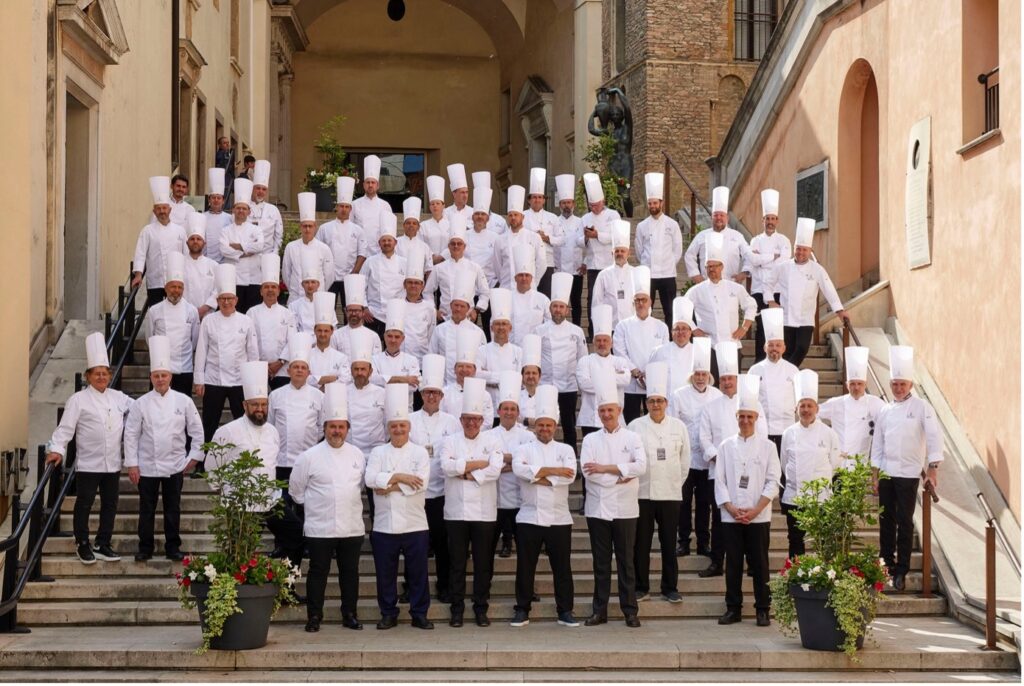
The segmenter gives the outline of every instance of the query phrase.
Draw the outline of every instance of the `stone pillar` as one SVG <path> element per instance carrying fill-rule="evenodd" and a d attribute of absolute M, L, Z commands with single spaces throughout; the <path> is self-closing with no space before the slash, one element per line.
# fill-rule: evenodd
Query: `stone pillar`
<path fill-rule="evenodd" d="M 280 68 L 280 64 L 272 64 L 271 71 L 273 77 L 268 80 L 269 97 L 267 111 L 268 122 L 267 120 L 268 139 L 267 158 L 272 165 L 271 184 L 268 194 L 272 202 L 285 202 L 290 208 L 293 204 L 287 199 L 288 191 L 283 179 L 279 153 L 279 129 L 280 125 L 278 104 L 279 100 L 279 81 L 277 77 Z"/>
<path fill-rule="evenodd" d="M 588 118 L 594 107 L 597 89 L 601 82 L 602 58 L 602 0 L 575 0 L 574 15 L 573 90 L 574 128 L 574 170 L 577 175 L 589 171 L 582 162 L 585 149 L 590 137 L 588 130 Z"/>
<path fill-rule="evenodd" d="M 297 208 L 297 200 L 292 200 L 300 188 L 292 186 L 291 126 L 291 89 L 294 75 L 290 73 L 280 74 L 278 87 L 280 92 L 278 127 L 279 142 L 277 146 L 280 171 L 281 184 L 279 188 L 281 193 L 289 195 L 288 206 Z"/>

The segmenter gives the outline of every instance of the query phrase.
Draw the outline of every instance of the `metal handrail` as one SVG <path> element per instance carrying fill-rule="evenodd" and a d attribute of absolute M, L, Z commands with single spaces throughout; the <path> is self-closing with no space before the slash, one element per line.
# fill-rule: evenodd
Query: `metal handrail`
<path fill-rule="evenodd" d="M 663 150 L 662 153 L 670 167 L 671 167 L 682 180 L 696 200 L 707 213 L 711 215 L 711 210 L 701 197 L 699 193 L 686 176 L 679 168 L 667 151 Z"/>

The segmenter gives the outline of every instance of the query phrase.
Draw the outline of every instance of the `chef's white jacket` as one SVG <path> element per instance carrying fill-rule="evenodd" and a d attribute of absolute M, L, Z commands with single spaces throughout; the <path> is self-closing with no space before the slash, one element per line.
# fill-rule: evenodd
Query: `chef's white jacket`
<path fill-rule="evenodd" d="M 853 456 L 860 455 L 870 461 L 872 439 L 878 415 L 885 404 L 879 397 L 864 394 L 858 400 L 847 394 L 826 400 L 820 407 L 818 418 L 829 422 L 839 438 L 841 452 L 844 457 L 843 468 L 851 468 L 854 463 Z"/>
<path fill-rule="evenodd" d="M 742 234 L 728 226 L 722 230 L 723 242 L 723 255 L 724 259 L 722 275 L 722 280 L 731 280 L 734 275 L 742 271 L 743 261 L 751 255 L 749 246 Z M 704 259 L 706 239 L 714 229 L 708 228 L 698 232 L 684 254 L 684 262 L 687 275 L 691 280 L 699 274 L 707 279 L 706 263 Z"/>
<path fill-rule="evenodd" d="M 583 231 L 583 227 L 580 217 L 573 215 L 567 218 L 558 215 L 558 223 L 561 231 L 564 236 L 564 242 L 554 248 L 554 264 L 556 271 L 577 275 L 577 271 L 584 262 L 585 237 Z"/>
<path fill-rule="evenodd" d="M 721 443 L 728 437 L 738 434 L 738 421 L 736 416 L 739 401 L 738 394 L 730 397 L 723 394 L 705 405 L 700 420 L 699 436 L 705 459 L 708 464 L 717 457 Z M 755 433 L 759 436 L 767 438 L 767 425 L 763 408 L 758 404 L 758 416 L 755 426 Z"/>
<path fill-rule="evenodd" d="M 206 470 L 210 471 L 239 458 L 242 452 L 259 450 L 257 457 L 263 462 L 259 472 L 275 481 L 280 438 L 274 426 L 268 423 L 257 427 L 244 415 L 218 428 L 211 441 L 223 445 L 235 445 L 218 457 L 215 453 L 208 453 L 205 463 Z M 281 489 L 268 489 L 266 500 L 255 503 L 250 511 L 264 512 L 270 510 L 281 496 Z"/>
<path fill-rule="evenodd" d="M 336 329 L 331 338 L 330 346 L 345 354 L 350 360 L 353 354 L 361 349 L 371 349 L 371 354 L 382 351 L 381 338 L 374 332 L 363 325 L 354 328 L 346 324 Z"/>
<path fill-rule="evenodd" d="M 464 388 L 455 381 L 446 385 L 443 391 L 443 397 L 439 406 L 440 410 L 456 418 L 461 418 L 464 398 Z M 483 414 L 484 428 L 491 426 L 494 418 L 496 416 L 495 407 L 489 395 L 484 398 Z"/>
<path fill-rule="evenodd" d="M 577 367 L 580 360 L 589 355 L 585 335 L 580 327 L 565 318 L 560 325 L 548 320 L 534 332 L 541 337 L 541 361 L 542 383 L 555 385 L 560 393 L 577 392 L 579 388 L 576 376 Z"/>
<path fill-rule="evenodd" d="M 364 256 L 368 257 L 380 253 L 379 241 L 381 224 L 384 216 L 394 214 L 389 204 L 378 195 L 371 199 L 365 195 L 353 200 L 350 219 L 363 229 L 363 241 L 366 252 Z"/>
<path fill-rule="evenodd" d="M 943 458 L 943 437 L 941 428 L 931 405 L 920 397 L 910 396 L 905 401 L 886 404 L 879 413 L 876 421 L 871 458 L 872 465 L 892 477 L 907 478 L 917 478 L 928 464 L 941 462 Z"/>
<path fill-rule="evenodd" d="M 554 253 L 555 249 L 565 243 L 566 239 L 562 226 L 555 214 L 543 209 L 538 213 L 527 207 L 524 213 L 523 227 L 537 233 L 542 230 L 548 237 L 551 243 L 541 241 L 545 255 L 545 268 L 554 266 L 555 262 Z M 542 276 L 544 270 L 540 270 Z"/>
<path fill-rule="evenodd" d="M 536 233 L 523 226 L 517 231 L 510 230 L 499 238 L 496 244 L 495 255 L 495 274 L 500 286 L 511 290 L 515 289 L 515 273 L 520 267 L 514 263 L 514 249 L 519 246 L 527 246 L 533 249 L 534 254 L 533 285 L 538 284 L 546 269 L 546 256 L 544 244 Z"/>
<path fill-rule="evenodd" d="M 497 485 L 503 464 L 503 452 L 500 439 L 482 430 L 475 439 L 468 439 L 462 432 L 450 437 L 441 443 L 439 459 L 445 477 L 445 488 L 444 519 L 452 521 L 470 521 L 495 522 L 497 518 Z M 469 475 L 464 475 L 467 462 L 475 460 L 488 460 L 488 466 L 482 469 L 473 470 Z"/>
<path fill-rule="evenodd" d="M 264 302 L 250 308 L 246 314 L 253 322 L 255 328 L 259 355 L 258 360 L 272 362 L 279 360 L 287 360 L 290 356 L 288 349 L 289 335 L 298 332 L 295 315 L 293 311 L 277 303 L 268 308 Z M 276 376 L 281 377 L 287 377 L 287 363 L 281 367 Z"/>
<path fill-rule="evenodd" d="M 144 272 L 146 287 L 152 289 L 164 287 L 166 282 L 166 269 L 167 255 L 173 252 L 180 253 L 187 258 L 189 254 L 187 246 L 186 231 L 181 225 L 172 222 L 165 226 L 153 221 L 142 228 L 138 237 L 131 269 L 136 272 Z"/>
<path fill-rule="evenodd" d="M 338 381 L 344 384 L 350 384 L 352 380 L 351 369 L 351 364 L 348 357 L 343 353 L 329 346 L 322 350 L 315 344 L 310 350 L 309 359 L 310 375 L 308 379 L 308 383 L 315 386 L 320 386 L 322 377 L 336 376 Z"/>
<path fill-rule="evenodd" d="M 760 377 L 759 400 L 766 413 L 767 427 L 769 435 L 781 435 L 796 419 L 796 405 L 794 379 L 799 370 L 795 365 L 781 358 L 775 363 L 766 358 L 750 367 L 749 373 Z"/>
<path fill-rule="evenodd" d="M 224 227 L 233 222 L 233 217 L 230 212 L 224 211 L 217 213 L 207 211 L 203 213 L 206 218 L 204 256 L 209 258 L 216 263 L 222 262 L 222 256 L 220 250 L 220 236 Z"/>
<path fill-rule="evenodd" d="M 687 384 L 674 392 L 669 404 L 669 413 L 682 421 L 686 426 L 690 443 L 691 469 L 708 470 L 708 464 L 700 439 L 700 428 L 701 418 L 704 408 L 707 404 L 723 395 L 717 388 L 708 385 L 704 392 L 700 392 L 691 384 Z"/>
<path fill-rule="evenodd" d="M 419 234 L 428 245 L 433 256 L 440 256 L 447 247 L 449 239 L 450 227 L 447 219 L 442 212 L 442 218 L 439 220 L 435 220 L 431 217 L 421 222 Z"/>
<path fill-rule="evenodd" d="M 492 405 L 496 410 L 498 406 L 498 396 L 500 377 L 503 372 L 512 371 L 521 372 L 522 366 L 522 349 L 514 343 L 507 343 L 501 346 L 494 339 L 484 344 L 478 349 L 475 376 L 485 380 Z"/>
<path fill-rule="evenodd" d="M 631 421 L 627 428 L 641 438 L 647 459 L 647 469 L 639 478 L 639 499 L 659 501 L 682 501 L 682 485 L 688 475 L 691 460 L 689 435 L 683 422 L 673 417 L 666 415 L 660 423 L 655 422 L 648 414 Z"/>
<path fill-rule="evenodd" d="M 169 340 L 170 354 L 170 371 L 174 374 L 191 373 L 193 369 L 193 355 L 199 334 L 199 315 L 197 309 L 182 297 L 175 305 L 168 298 L 150 307 L 146 317 L 149 330 L 147 338 L 156 335 L 166 336 Z"/>
<path fill-rule="evenodd" d="M 426 276 L 433 268 L 433 260 L 429 245 L 423 240 L 420 234 L 418 231 L 416 236 L 411 237 L 407 235 L 400 235 L 397 240 L 396 253 L 404 258 L 408 261 L 408 252 L 413 242 L 415 242 L 421 246 L 423 251 L 423 272 Z"/>
<path fill-rule="evenodd" d="M 502 446 L 502 452 L 513 456 L 519 446 L 536 440 L 533 433 L 526 429 L 522 425 L 517 423 L 511 430 L 507 430 L 501 425 L 487 431 L 498 439 Z M 498 509 L 514 509 L 520 507 L 520 493 L 519 480 L 511 470 L 511 463 L 508 463 L 509 471 L 504 471 L 504 466 L 498 481 Z"/>
<path fill-rule="evenodd" d="M 449 437 L 462 433 L 461 425 L 458 419 L 449 414 L 439 410 L 432 415 L 428 414 L 423 408 L 410 414 L 411 429 L 410 434 L 410 441 L 424 448 L 430 459 L 430 474 L 426 498 L 435 498 L 443 496 L 445 476 L 441 468 L 439 457 L 441 443 Z"/>
<path fill-rule="evenodd" d="M 128 412 L 124 433 L 124 467 L 138 467 L 142 477 L 168 477 L 182 472 L 190 459 L 203 462 L 201 450 L 204 434 L 201 418 L 191 397 L 170 389 L 162 395 L 152 389 L 132 404 Z M 191 451 L 186 455 L 186 434 L 191 440 Z"/>
<path fill-rule="evenodd" d="M 277 429 L 280 437 L 280 446 L 278 458 L 278 467 L 292 467 L 299 455 L 316 444 L 324 438 L 322 419 L 323 392 L 314 387 L 304 383 L 301 388 L 296 388 L 292 382 L 272 391 L 269 396 L 269 409 L 267 421 Z"/>
<path fill-rule="evenodd" d="M 622 404 L 624 399 L 624 391 L 631 378 L 631 363 L 625 358 L 612 354 L 603 357 L 595 352 L 586 356 L 579 361 L 576 372 L 577 381 L 582 395 L 580 409 L 576 425 L 583 427 L 601 427 L 596 399 L 596 389 L 595 380 L 599 375 L 599 370 L 606 370 L 602 373 L 613 373 L 619 392 L 619 403 Z M 620 416 L 620 425 L 624 427 L 624 421 Z"/>
<path fill-rule="evenodd" d="M 521 502 L 516 518 L 517 523 L 546 527 L 553 526 L 571 526 L 573 521 L 568 502 L 570 485 L 576 480 L 576 458 L 572 447 L 553 439 L 547 444 L 537 440 L 521 444 L 513 451 L 512 473 L 519 481 Z M 572 477 L 547 476 L 551 486 L 538 484 L 537 473 L 543 467 L 568 468 L 573 472 Z"/>
<path fill-rule="evenodd" d="M 717 283 L 707 280 L 689 289 L 684 295 L 694 303 L 695 322 L 701 330 L 711 338 L 713 344 L 732 339 L 732 334 L 741 324 L 739 313 L 742 309 L 742 320 L 754 320 L 757 310 L 756 302 L 746 291 L 743 285 L 723 278 Z"/>
<path fill-rule="evenodd" d="M 599 431 L 588 434 L 584 439 L 581 447 L 580 464 L 584 477 L 586 492 L 585 517 L 606 520 L 632 519 L 639 517 L 639 477 L 648 469 L 647 460 L 642 441 L 639 435 L 621 427 L 610 433 L 602 427 Z M 587 474 L 584 467 L 588 463 L 617 465 L 621 475 L 611 474 Z"/>
<path fill-rule="evenodd" d="M 819 290 L 823 295 L 833 312 L 843 310 L 843 305 L 833 284 L 824 267 L 814 260 L 809 260 L 803 264 L 797 264 L 793 259 L 780 264 L 778 268 L 778 290 L 784 313 L 784 325 L 788 327 L 800 327 L 813 326 Z"/>
<path fill-rule="evenodd" d="M 785 477 L 785 488 L 780 501 L 793 506 L 796 497 L 807 482 L 820 478 L 831 479 L 836 470 L 841 466 L 841 456 L 838 437 L 832 429 L 820 421 L 817 420 L 806 428 L 798 421 L 786 429 L 782 436 L 780 457 L 782 473 Z"/>
<path fill-rule="evenodd" d="M 406 259 L 395 252 L 390 258 L 381 253 L 377 253 L 366 260 L 360 272 L 366 276 L 366 291 L 367 305 L 374 317 L 382 322 L 386 321 L 386 304 L 388 300 L 405 297 L 404 282 L 407 268 Z"/>
<path fill-rule="evenodd" d="M 281 276 L 290 294 L 297 296 L 305 293 L 302 286 L 303 266 L 305 261 L 315 262 L 320 268 L 320 283 L 318 291 L 325 292 L 330 288 L 335 271 L 333 252 L 329 246 L 314 237 L 309 243 L 304 243 L 301 238 L 291 241 L 286 245 L 282 262 Z"/>
<path fill-rule="evenodd" d="M 591 228 L 597 230 L 597 239 L 584 238 L 584 262 L 589 270 L 600 270 L 610 266 L 614 263 L 612 241 L 614 223 L 622 218 L 616 210 L 605 207 L 598 215 L 588 211 L 581 219 L 582 229 Z"/>
<path fill-rule="evenodd" d="M 72 438 L 76 438 L 76 468 L 79 472 L 94 473 L 120 472 L 122 461 L 122 439 L 126 417 L 133 402 L 132 398 L 117 390 L 109 388 L 102 393 L 89 386 L 69 397 L 62 416 L 47 445 L 46 451 L 66 456 L 67 445 Z"/>
<path fill-rule="evenodd" d="M 670 332 L 669 341 L 659 346 L 653 350 L 647 364 L 655 362 L 666 362 L 668 369 L 668 377 L 669 399 L 670 405 L 673 394 L 688 384 L 692 369 L 692 362 L 694 346 L 689 342 L 683 346 L 679 346 L 671 338 Z"/>
<path fill-rule="evenodd" d="M 754 237 L 750 242 L 751 256 L 745 263 L 743 270 L 751 273 L 751 293 L 769 294 L 768 300 L 772 299 L 773 294 L 778 293 L 777 276 L 778 266 L 792 257 L 792 249 L 789 239 L 777 230 L 770 236 L 764 232 Z M 757 257 L 772 260 L 763 264 L 755 264 Z"/>
<path fill-rule="evenodd" d="M 195 356 L 194 375 L 194 383 L 198 385 L 233 386 L 241 386 L 241 363 L 248 361 L 255 361 L 259 359 L 259 354 L 255 327 L 251 319 L 237 311 L 228 316 L 220 312 L 212 313 L 201 321 Z"/>
<path fill-rule="evenodd" d="M 410 441 L 398 449 L 389 443 L 377 447 L 371 452 L 366 468 L 365 483 L 368 488 L 385 489 L 395 473 L 411 474 L 422 479 L 423 485 L 417 489 L 403 483 L 399 484 L 399 490 L 383 496 L 373 493 L 375 507 L 373 527 L 374 532 L 389 534 L 402 534 L 428 530 L 428 524 L 425 512 L 425 503 L 430 470 L 430 462 L 426 449 Z"/>
<path fill-rule="evenodd" d="M 393 357 L 386 350 L 379 353 L 374 354 L 372 358 L 372 373 L 370 382 L 383 388 L 388 384 L 390 379 L 395 376 L 407 376 L 420 377 L 421 373 L 419 360 L 411 355 L 401 351 Z M 409 406 L 411 410 L 415 387 L 409 386 Z"/>
<path fill-rule="evenodd" d="M 367 454 L 374 448 L 385 443 L 387 439 L 385 416 L 385 390 L 379 386 L 369 383 L 361 389 L 357 389 L 353 382 L 347 386 L 348 400 L 348 412 L 350 428 L 347 440 Z"/>
<path fill-rule="evenodd" d="M 537 291 L 535 287 L 530 289 L 525 293 L 521 293 L 513 287 L 512 294 L 512 324 L 511 339 L 516 345 L 521 345 L 524 338 L 529 334 L 535 333 L 538 327 L 543 323 L 550 320 L 550 301 L 548 297 Z"/>
<path fill-rule="evenodd" d="M 645 319 L 641 319 L 637 316 L 632 316 L 623 320 L 613 329 L 613 350 L 615 354 L 628 360 L 634 368 L 645 371 L 655 349 L 670 343 L 670 336 L 666 323 L 650 315 Z M 625 393 L 644 394 L 647 388 L 632 377 L 625 389 Z"/>
<path fill-rule="evenodd" d="M 734 519 L 722 506 L 727 502 L 738 508 L 747 509 L 754 507 L 763 495 L 773 501 L 778 494 L 781 471 L 777 452 L 774 442 L 756 433 L 749 438 L 743 438 L 736 434 L 723 441 L 715 469 L 715 499 L 721 510 L 722 523 L 735 523 Z M 769 502 L 750 523 L 770 523 L 772 516 L 772 508 Z M 746 487 L 741 489 L 745 475 Z"/>
<path fill-rule="evenodd" d="M 266 244 L 264 240 L 264 234 L 260 227 L 248 221 L 240 225 L 233 222 L 222 228 L 220 240 L 222 263 L 236 265 L 236 286 L 258 285 L 262 283 L 261 254 L 266 252 Z M 230 247 L 232 243 L 240 245 L 241 250 Z"/>
<path fill-rule="evenodd" d="M 314 300 L 306 296 L 304 292 L 300 292 L 289 298 L 288 303 L 288 308 L 292 314 L 298 331 L 308 333 L 314 336 L 315 320 L 315 313 Z M 337 326 L 336 315 L 333 315 L 334 322 L 333 325 Z"/>
<path fill-rule="evenodd" d="M 445 376 L 445 384 L 455 383 L 454 367 L 457 354 L 457 333 L 459 328 L 473 330 L 478 340 L 477 347 L 485 345 L 486 339 L 480 327 L 467 318 L 456 324 L 451 319 L 441 323 L 435 328 L 430 341 L 429 352 L 435 354 L 442 355 L 446 357 Z"/>
<path fill-rule="evenodd" d="M 481 266 L 465 255 L 462 259 L 456 261 L 448 257 L 442 262 L 434 266 L 427 280 L 424 291 L 424 297 L 430 297 L 440 288 L 440 311 L 445 319 L 450 319 L 450 306 L 456 271 L 469 270 L 474 273 L 476 309 L 483 311 L 488 308 L 491 283 L 487 279 Z"/>
<path fill-rule="evenodd" d="M 496 233 L 485 227 L 483 230 L 468 229 L 464 236 L 466 245 L 465 258 L 479 265 L 488 284 L 497 284 L 498 280 L 495 270 L 496 264 L 496 253 L 501 239 Z M 441 254 L 447 262 L 451 260 L 450 250 L 444 249 Z"/>
<path fill-rule="evenodd" d="M 425 355 L 429 353 L 430 338 L 436 326 L 436 309 L 431 298 L 421 297 L 420 302 L 412 303 L 406 297 L 405 302 L 404 330 L 405 338 L 402 344 L 402 350 L 420 360 Z"/>
<path fill-rule="evenodd" d="M 205 305 L 213 309 L 217 308 L 217 291 L 215 281 L 217 263 L 211 257 L 200 255 L 197 259 L 190 256 L 186 257 L 184 262 L 185 277 L 183 297 L 191 304 L 198 309 Z"/>
<path fill-rule="evenodd" d="M 328 281 L 328 287 L 336 281 L 343 281 L 344 277 L 352 272 L 356 260 L 362 249 L 361 244 L 363 233 L 362 228 L 350 220 L 343 222 L 336 218 L 319 226 L 316 238 L 330 248 L 333 260 L 334 272 L 324 276 Z"/>
<path fill-rule="evenodd" d="M 248 221 L 259 228 L 263 237 L 263 247 L 262 252 L 280 254 L 283 238 L 283 220 L 279 210 L 276 205 L 265 200 L 261 202 L 253 202 L 250 206 L 250 213 Z"/>
<path fill-rule="evenodd" d="M 656 220 L 649 216 L 637 225 L 635 237 L 635 252 L 640 263 L 649 267 L 652 279 L 675 278 L 677 274 L 677 266 L 683 255 L 682 235 L 678 222 L 662 213 Z"/>
<path fill-rule="evenodd" d="M 634 291 L 632 276 L 633 266 L 627 263 L 621 267 L 615 264 L 602 269 L 595 280 L 594 289 L 591 299 L 591 305 L 608 305 L 612 307 L 613 315 L 613 326 L 635 314 L 633 303 Z"/>
<path fill-rule="evenodd" d="M 339 448 L 332 448 L 325 439 L 297 455 L 289 480 L 288 492 L 290 497 L 297 503 L 304 506 L 303 534 L 309 538 L 343 538 L 360 537 L 365 534 L 362 499 L 365 461 L 362 451 L 346 442 Z"/>

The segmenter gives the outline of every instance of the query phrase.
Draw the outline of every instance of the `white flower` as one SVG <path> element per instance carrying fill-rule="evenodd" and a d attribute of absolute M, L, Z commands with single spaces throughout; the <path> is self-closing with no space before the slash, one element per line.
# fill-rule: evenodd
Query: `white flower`
<path fill-rule="evenodd" d="M 802 590 L 806 592 L 809 591 L 810 585 L 805 583 L 806 584 L 801 584 L 801 586 Z"/>
<path fill-rule="evenodd" d="M 836 576 L 836 573 L 834 569 L 829 569 L 826 573 L 827 578 L 831 580 L 834 580 Z"/>
<path fill-rule="evenodd" d="M 816 565 L 811 571 L 812 574 L 816 574 L 820 573 L 822 569 L 820 565 Z"/>
<path fill-rule="evenodd" d="M 191 571 L 188 575 L 191 580 L 194 581 L 197 579 L 198 575 L 199 574 L 195 571 Z"/>
<path fill-rule="evenodd" d="M 213 581 L 217 575 L 216 568 L 211 564 L 207 564 L 204 568 L 203 572 L 209 581 Z"/>
<path fill-rule="evenodd" d="M 801 577 L 805 576 L 805 570 L 804 568 L 800 568 L 798 571 L 798 576 Z"/>
<path fill-rule="evenodd" d="M 286 584 L 290 586 L 294 585 L 296 581 L 296 577 L 293 575 L 289 575 L 286 579 Z"/>

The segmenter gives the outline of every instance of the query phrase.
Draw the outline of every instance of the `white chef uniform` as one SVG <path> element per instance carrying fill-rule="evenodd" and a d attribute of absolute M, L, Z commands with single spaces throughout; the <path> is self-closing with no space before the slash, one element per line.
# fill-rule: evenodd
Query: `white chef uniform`
<path fill-rule="evenodd" d="M 133 403 L 128 412 L 124 433 L 124 467 L 139 467 L 141 476 L 159 478 L 172 476 L 182 472 L 190 460 L 203 461 L 201 449 L 204 434 L 200 416 L 192 399 L 184 394 L 169 389 L 162 395 L 155 390 L 149 391 Z M 186 453 L 186 434 L 191 439 L 191 451 Z M 79 470 L 88 472 L 79 463 Z M 81 460 L 80 448 L 77 459 Z"/>
<path fill-rule="evenodd" d="M 330 247 L 314 237 L 309 243 L 304 243 L 301 238 L 291 241 L 285 248 L 282 266 L 284 281 L 290 293 L 296 296 L 305 292 L 302 286 L 302 266 L 304 261 L 311 261 L 319 265 L 320 282 L 319 291 L 327 291 L 333 283 L 332 279 L 337 272 L 334 263 L 334 256 Z"/>
<path fill-rule="evenodd" d="M 723 441 L 714 470 L 715 498 L 721 509 L 722 523 L 735 523 L 735 519 L 721 506 L 727 502 L 740 509 L 753 508 L 763 496 L 773 500 L 778 495 L 781 471 L 775 444 L 757 433 L 748 438 L 742 438 L 736 433 Z M 773 513 L 771 506 L 766 506 L 749 523 L 770 523 Z"/>
<path fill-rule="evenodd" d="M 220 245 L 223 264 L 232 264 L 236 266 L 236 277 L 237 285 L 242 286 L 257 284 L 261 283 L 261 254 L 267 252 L 262 230 L 250 221 L 246 221 L 241 224 L 237 224 L 233 221 L 223 228 L 220 239 Z M 240 245 L 241 250 L 231 247 L 232 243 Z"/>
<path fill-rule="evenodd" d="M 169 339 L 171 367 L 169 371 L 173 374 L 191 373 L 193 369 L 193 353 L 199 337 L 199 317 L 197 309 L 182 297 L 175 305 L 166 299 L 150 307 L 147 313 L 148 336 L 165 336 Z"/>
<path fill-rule="evenodd" d="M 321 414 L 323 402 L 323 392 L 305 382 L 299 389 L 291 382 L 269 393 L 269 410 L 267 421 L 277 429 L 280 437 L 280 449 L 277 463 L 279 467 L 294 467 L 298 456 L 318 443 L 323 437 Z M 302 359 L 293 351 L 292 359 Z"/>
<path fill-rule="evenodd" d="M 186 231 L 181 225 L 170 223 L 166 226 L 154 222 L 147 225 L 140 231 L 132 263 L 132 270 L 136 272 L 144 272 L 146 288 L 163 288 L 166 282 L 165 269 L 168 255 L 173 252 L 188 256 Z"/>
<path fill-rule="evenodd" d="M 219 311 L 209 315 L 201 321 L 195 356 L 194 381 L 195 385 L 238 386 L 242 385 L 241 370 L 242 362 L 259 360 L 259 352 L 255 327 L 252 320 L 247 316 L 236 311 L 227 317 Z"/>
<path fill-rule="evenodd" d="M 794 422 L 796 402 L 794 394 L 794 378 L 799 371 L 796 366 L 781 358 L 775 363 L 766 358 L 750 367 L 749 373 L 761 377 L 760 402 L 765 412 L 768 434 L 772 436 L 781 435 Z"/>
<path fill-rule="evenodd" d="M 363 536 L 365 532 L 362 497 L 364 471 L 366 467 L 366 461 L 362 451 L 347 441 L 339 448 L 333 448 L 324 440 L 297 454 L 289 480 L 289 495 L 295 502 L 304 506 L 303 532 L 306 537 L 317 538 L 346 538 Z M 287 387 L 273 391 L 277 393 Z"/>
<path fill-rule="evenodd" d="M 610 433 L 603 428 L 586 436 L 582 443 L 580 459 L 581 470 L 586 463 L 617 464 L 622 477 L 614 474 L 584 474 L 586 492 L 585 505 L 585 517 L 610 521 L 621 519 L 639 518 L 639 478 L 647 469 L 647 459 L 640 436 L 620 426 Z M 620 484 L 622 478 L 631 480 Z"/>

